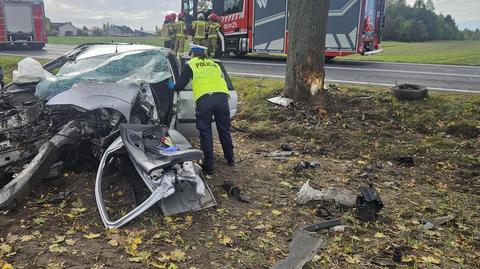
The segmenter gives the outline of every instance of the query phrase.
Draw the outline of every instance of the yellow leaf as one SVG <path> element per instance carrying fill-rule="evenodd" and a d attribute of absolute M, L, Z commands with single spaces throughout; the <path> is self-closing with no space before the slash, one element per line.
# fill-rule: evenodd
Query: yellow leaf
<path fill-rule="evenodd" d="M 65 244 L 70 245 L 68 246 L 73 246 L 76 242 L 76 240 L 71 239 L 67 239 L 66 241 L 65 239 Z"/>
<path fill-rule="evenodd" d="M 275 238 L 276 236 L 273 232 L 269 231 L 266 233 L 266 236 L 271 238 Z"/>
<path fill-rule="evenodd" d="M 172 217 L 168 216 L 166 216 L 162 219 L 164 219 L 165 223 L 169 224 L 170 223 L 173 221 Z"/>
<path fill-rule="evenodd" d="M 93 239 L 97 238 L 101 236 L 100 234 L 90 233 L 88 234 L 84 234 L 83 237 L 87 239 Z"/>
<path fill-rule="evenodd" d="M 168 266 L 164 263 L 151 262 L 150 265 L 151 265 L 156 268 L 161 269 L 166 269 L 167 267 Z"/>
<path fill-rule="evenodd" d="M 176 264 L 172 263 L 166 268 L 169 269 L 178 269 L 178 266 Z"/>
<path fill-rule="evenodd" d="M 56 253 L 63 253 L 68 252 L 68 249 L 65 247 L 61 246 L 58 244 L 54 244 L 50 246 L 49 247 L 49 252 Z"/>
<path fill-rule="evenodd" d="M 3 263 L 2 269 L 14 269 L 14 268 L 11 264 L 7 263 L 5 263 L 4 265 Z"/>
<path fill-rule="evenodd" d="M 177 249 L 171 252 L 170 253 L 170 260 L 175 261 L 181 262 L 186 260 L 187 258 L 185 252 L 184 252 L 181 250 Z"/>
<path fill-rule="evenodd" d="M 464 260 L 462 258 L 456 257 L 450 257 L 449 259 L 454 262 L 458 263 L 458 264 L 462 265 L 464 264 Z"/>
<path fill-rule="evenodd" d="M 231 237 L 227 236 L 224 236 L 220 239 L 219 240 L 220 244 L 225 246 L 229 246 L 229 245 L 233 244 L 233 241 Z"/>
<path fill-rule="evenodd" d="M 413 257 L 408 255 L 407 256 L 403 256 L 401 260 L 403 263 L 409 263 L 413 261 Z"/>
<path fill-rule="evenodd" d="M 21 236 L 20 239 L 21 242 L 26 242 L 31 240 L 35 237 L 32 235 L 23 235 L 25 236 Z"/>
<path fill-rule="evenodd" d="M 422 262 L 427 263 L 429 263 L 439 265 L 441 263 L 440 259 L 438 259 L 432 256 L 422 256 L 421 258 Z"/>
<path fill-rule="evenodd" d="M 64 241 L 65 241 L 65 236 L 55 236 L 55 239 L 52 240 L 52 243 L 60 243 Z"/>
<path fill-rule="evenodd" d="M 137 254 L 133 257 L 129 258 L 129 261 L 134 262 L 141 263 L 139 262 L 146 261 L 151 255 L 151 253 L 147 251 L 143 251 L 136 253 Z"/>
<path fill-rule="evenodd" d="M 114 247 L 119 245 L 118 241 L 114 239 L 110 240 L 108 242 L 109 245 L 114 246 Z"/>
<path fill-rule="evenodd" d="M 0 254 L 4 255 L 10 253 L 12 251 L 12 247 L 9 245 L 5 243 L 2 243 L 0 246 Z"/>
<path fill-rule="evenodd" d="M 40 217 L 38 218 L 33 219 L 34 224 L 39 225 L 41 225 L 45 223 L 45 219 Z"/>
<path fill-rule="evenodd" d="M 187 224 L 190 225 L 194 224 L 193 223 L 193 217 L 191 215 L 187 215 L 185 219 Z"/>
<path fill-rule="evenodd" d="M 385 238 L 386 237 L 383 233 L 377 232 L 375 235 L 376 238 Z"/>
<path fill-rule="evenodd" d="M 69 230 L 65 233 L 68 235 L 72 235 L 76 233 L 76 231 L 74 230 Z"/>
<path fill-rule="evenodd" d="M 278 210 L 275 209 L 270 212 L 275 216 L 279 216 L 282 215 L 282 212 Z"/>
<path fill-rule="evenodd" d="M 360 262 L 360 260 L 358 256 L 356 255 L 353 256 L 347 255 L 346 254 L 345 259 L 346 261 L 351 264 L 359 264 Z"/>

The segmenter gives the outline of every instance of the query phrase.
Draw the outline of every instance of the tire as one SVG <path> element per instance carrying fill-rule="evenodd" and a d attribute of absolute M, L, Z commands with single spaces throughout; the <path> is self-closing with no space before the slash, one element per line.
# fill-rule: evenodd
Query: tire
<path fill-rule="evenodd" d="M 217 40 L 217 45 L 216 49 L 214 53 L 214 58 L 217 59 L 223 56 L 222 45 L 220 39 Z"/>
<path fill-rule="evenodd" d="M 32 49 L 37 50 L 42 50 L 45 46 L 45 44 L 43 43 L 35 43 L 37 44 L 33 44 L 31 45 Z"/>
<path fill-rule="evenodd" d="M 325 62 L 330 62 L 337 56 L 325 56 Z"/>
<path fill-rule="evenodd" d="M 428 97 L 428 91 L 426 87 L 410 84 L 401 84 L 403 85 L 399 85 L 392 88 L 392 92 L 395 97 L 400 100 L 412 101 L 416 100 L 420 100 Z"/>
<path fill-rule="evenodd" d="M 234 55 L 237 57 L 243 57 L 247 55 L 249 53 L 245 52 L 234 52 Z"/>

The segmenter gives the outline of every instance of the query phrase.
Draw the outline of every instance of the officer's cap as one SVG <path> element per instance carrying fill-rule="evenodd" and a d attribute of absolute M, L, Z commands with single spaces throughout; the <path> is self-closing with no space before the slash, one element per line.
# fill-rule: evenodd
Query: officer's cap
<path fill-rule="evenodd" d="M 206 47 L 194 44 L 190 44 L 191 52 L 200 53 L 205 53 L 208 48 Z"/>

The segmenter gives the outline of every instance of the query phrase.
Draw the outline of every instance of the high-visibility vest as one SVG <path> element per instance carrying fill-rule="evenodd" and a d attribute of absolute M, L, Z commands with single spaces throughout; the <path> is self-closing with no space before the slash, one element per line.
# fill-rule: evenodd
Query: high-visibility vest
<path fill-rule="evenodd" d="M 196 101 L 204 95 L 212 93 L 225 93 L 230 96 L 230 93 L 226 82 L 222 75 L 222 71 L 219 65 L 213 61 L 209 59 L 194 57 L 187 63 L 190 67 L 192 71 L 193 75 L 192 81 L 193 95 L 194 100 Z"/>
<path fill-rule="evenodd" d="M 186 23 L 184 21 L 178 20 L 174 25 L 175 33 L 176 37 L 185 37 L 185 33 Z"/>
<path fill-rule="evenodd" d="M 164 23 L 162 29 L 162 37 L 165 39 L 170 39 L 169 30 L 169 23 Z"/>
<path fill-rule="evenodd" d="M 205 39 L 206 29 L 207 23 L 204 21 L 194 21 L 192 24 L 192 25 L 195 30 L 194 38 L 197 39 Z"/>
<path fill-rule="evenodd" d="M 208 38 L 217 38 L 217 32 L 218 32 L 220 28 L 220 24 L 217 22 L 209 22 L 208 25 Z"/>
<path fill-rule="evenodd" d="M 170 22 L 169 25 L 168 30 L 169 28 L 169 34 L 172 39 L 175 37 L 175 22 Z"/>

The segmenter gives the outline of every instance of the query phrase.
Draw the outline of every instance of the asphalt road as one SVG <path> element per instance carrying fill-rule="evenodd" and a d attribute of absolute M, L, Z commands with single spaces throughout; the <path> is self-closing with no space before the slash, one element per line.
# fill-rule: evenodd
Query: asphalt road
<path fill-rule="evenodd" d="M 423 64 L 389 63 L 376 62 L 344 61 L 338 59 L 327 64 L 326 68 L 327 82 L 364 84 L 369 85 L 390 86 L 396 84 L 408 83 L 422 85 L 434 90 L 439 90 L 465 92 L 476 92 L 480 93 L 480 67 Z M 232 58 L 228 57 L 221 60 L 230 74 L 255 77 L 278 78 L 284 78 L 286 67 L 286 59 L 257 58 Z M 16 50 L 0 51 L 0 54 L 26 56 L 41 58 L 53 59 L 74 48 L 76 46 L 47 44 L 46 48 L 40 51 Z"/>

